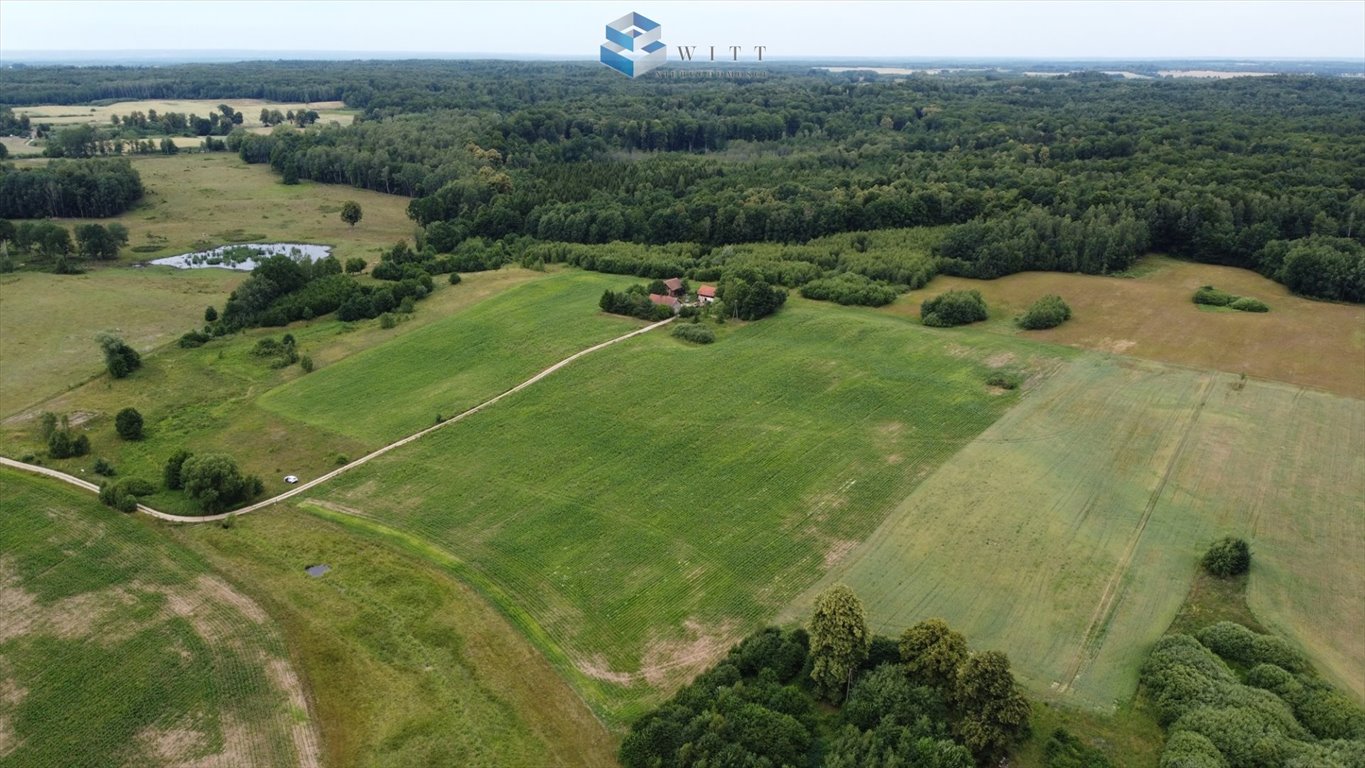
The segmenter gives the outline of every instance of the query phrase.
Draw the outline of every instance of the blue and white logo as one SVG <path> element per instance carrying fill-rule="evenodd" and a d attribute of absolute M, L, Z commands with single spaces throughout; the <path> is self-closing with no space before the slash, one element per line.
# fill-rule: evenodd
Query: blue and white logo
<path fill-rule="evenodd" d="M 663 64 L 666 59 L 666 45 L 660 40 L 661 25 L 637 13 L 632 12 L 606 25 L 606 41 L 600 46 L 600 62 L 632 78 L 645 74 Z"/>

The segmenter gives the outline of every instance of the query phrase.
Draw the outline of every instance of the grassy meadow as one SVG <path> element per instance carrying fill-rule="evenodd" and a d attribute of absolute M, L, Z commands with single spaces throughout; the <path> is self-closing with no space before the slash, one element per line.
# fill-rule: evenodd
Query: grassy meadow
<path fill-rule="evenodd" d="M 245 471 L 261 475 L 268 494 L 284 491 L 283 475 L 315 476 L 334 468 L 341 457 L 354 458 L 382 444 L 319 428 L 260 406 L 259 396 L 305 375 L 298 365 L 276 370 L 250 352 L 258 339 L 293 333 L 302 354 L 314 357 L 317 377 L 346 357 L 452 320 L 489 297 L 526 282 L 546 279 L 544 274 L 512 268 L 470 275 L 458 286 L 439 285 L 411 317 L 392 329 L 383 329 L 378 320 L 345 323 L 329 318 L 284 329 L 259 329 L 213 341 L 197 349 L 181 349 L 172 342 L 144 356 L 143 367 L 128 378 L 116 381 L 102 373 L 75 389 L 53 393 L 39 378 L 27 379 L 15 389 L 18 402 L 42 402 L 0 421 L 0 450 L 14 458 L 43 452 L 37 415 L 44 410 L 69 416 L 90 438 L 92 449 L 87 457 L 47 462 L 53 467 L 90 478 L 95 458 L 111 460 L 121 475 L 156 480 L 167 457 L 182 447 L 197 452 L 225 452 L 235 457 Z M 132 443 L 119 439 L 113 429 L 114 415 L 124 407 L 135 407 L 144 417 L 146 438 Z M 159 332 L 169 337 L 195 326 L 202 318 L 198 297 L 179 322 L 168 316 Z M 147 503 L 167 511 L 193 511 L 179 493 L 157 493 Z M 94 342 L 81 339 L 71 357 L 81 356 L 83 365 L 101 367 L 100 353 Z M 3 365 L 42 365 L 45 358 L 30 350 L 10 356 L 7 348 Z M 148 272 L 169 284 L 209 270 Z M 92 275 L 92 279 L 141 273 L 110 270 Z M 501 391 L 521 379 L 500 383 L 484 380 Z M 50 277 L 24 274 L 21 279 Z"/>
<path fill-rule="evenodd" d="M 374 264 L 379 250 L 401 239 L 413 240 L 413 224 L 406 216 L 407 198 L 343 186 L 305 182 L 285 186 L 267 164 L 249 165 L 230 152 L 134 156 L 130 160 L 140 175 L 145 191 L 144 199 L 126 213 L 106 219 L 90 220 L 101 224 L 117 221 L 129 229 L 129 244 L 121 251 L 120 262 L 133 263 L 236 242 L 303 242 L 331 245 L 337 258 L 363 257 Z M 341 204 L 352 199 L 361 205 L 364 218 L 353 228 L 340 220 Z M 65 227 L 88 222 L 80 219 L 58 219 Z M 24 160 L 43 164 L 47 160 Z"/>
<path fill-rule="evenodd" d="M 323 764 L 331 767 L 441 765 L 482 766 L 614 766 L 615 741 L 577 695 L 525 638 L 470 588 L 428 563 L 388 546 L 344 519 L 334 522 L 285 508 L 241 518 L 227 531 L 216 525 L 167 528 L 164 533 L 260 595 L 262 606 L 278 624 L 309 686 L 321 736 Z M 303 568 L 322 562 L 333 569 L 319 579 L 307 576 Z"/>
<path fill-rule="evenodd" d="M 896 318 L 795 300 L 779 316 L 742 327 L 727 326 L 718 344 L 689 346 L 664 334 L 651 334 L 597 353 L 495 407 L 347 474 L 312 495 L 323 505 L 374 520 L 398 539 L 429 542 L 460 564 L 458 569 L 543 648 L 597 710 L 618 726 L 714 660 L 729 645 L 773 617 L 798 592 L 845 557 L 920 480 L 999 417 L 1018 397 L 985 386 L 992 365 L 1035 371 L 1056 364 L 1052 358 L 1026 359 L 1006 340 L 930 332 Z"/>
<path fill-rule="evenodd" d="M 1349 553 L 1360 540 L 1365 467 L 1360 441 L 1365 402 L 1297 388 L 1130 360 L 1086 356 L 1064 366 L 909 495 L 884 524 L 816 587 L 842 580 L 860 594 L 877 629 L 890 632 L 924 618 L 942 616 L 982 647 L 1007 651 L 1017 674 L 1035 696 L 1115 712 L 1131 699 L 1145 651 L 1176 617 L 1205 545 L 1223 534 L 1246 535 L 1257 554 L 1251 585 L 1272 624 L 1312 652 L 1330 646 L 1335 654 L 1313 654 L 1360 694 L 1345 671 L 1360 668 L 1359 644 L 1347 639 L 1364 633 L 1365 575 Z M 794 618 L 806 612 L 814 589 L 795 602 L 786 615 Z"/>
<path fill-rule="evenodd" d="M 432 425 L 438 413 L 446 418 L 484 401 L 575 352 L 643 326 L 644 322 L 596 311 L 603 290 L 628 286 L 630 278 L 574 271 L 560 273 L 511 289 L 489 300 L 395 340 L 264 393 L 257 402 L 270 412 L 378 447 Z"/>
<path fill-rule="evenodd" d="M 979 327 L 1053 343 L 1199 368 L 1208 368 L 1319 389 L 1356 398 L 1365 398 L 1365 306 L 1315 301 L 1292 295 L 1285 287 L 1249 270 L 1146 256 L 1135 265 L 1129 277 L 1033 272 L 1016 274 L 989 281 L 939 276 L 922 289 L 903 296 L 882 312 L 918 317 L 922 301 L 950 289 L 979 289 L 991 309 L 991 320 Z M 1049 293 L 1059 294 L 1073 308 L 1073 319 L 1054 329 L 1022 332 L 1011 321 L 1038 298 Z M 1234 294 L 1259 298 L 1272 307 L 1267 314 L 1203 311 L 1190 300 L 1198 287 L 1210 284 Z"/>
<path fill-rule="evenodd" d="M 112 513 L 83 491 L 8 470 L 0 470 L 0 641 L 0 765 L 45 768 L 121 765 L 158 766 L 203 765 L 319 765 L 317 737 L 302 683 L 279 632 L 257 604 L 145 521 Z"/>
<path fill-rule="evenodd" d="M 94 336 L 106 330 L 119 336 L 144 355 L 177 339 L 179 335 L 201 323 L 205 306 L 222 304 L 228 294 L 247 276 L 243 273 L 220 269 L 180 270 L 157 268 L 144 270 L 100 269 L 81 275 L 57 275 L 35 272 L 21 272 L 0 276 L 0 400 L 0 417 L 15 415 L 45 399 L 75 387 L 104 372 L 103 360 Z"/>

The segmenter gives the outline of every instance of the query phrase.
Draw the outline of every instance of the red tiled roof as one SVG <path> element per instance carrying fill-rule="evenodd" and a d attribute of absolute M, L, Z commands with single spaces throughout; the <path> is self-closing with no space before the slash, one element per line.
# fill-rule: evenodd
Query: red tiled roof
<path fill-rule="evenodd" d="M 659 294 L 650 294 L 649 298 L 652 303 L 674 307 L 678 306 L 679 302 L 675 297 Z"/>
<path fill-rule="evenodd" d="M 698 289 L 697 293 L 699 297 L 703 297 L 714 298 L 716 290 L 714 286 L 708 285 L 701 285 Z"/>

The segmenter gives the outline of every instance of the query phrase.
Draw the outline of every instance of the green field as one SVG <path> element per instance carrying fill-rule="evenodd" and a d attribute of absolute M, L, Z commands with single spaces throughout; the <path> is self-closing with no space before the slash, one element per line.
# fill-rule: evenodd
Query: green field
<path fill-rule="evenodd" d="M 307 708 L 305 691 L 277 630 L 257 604 L 214 573 L 199 558 L 171 542 L 144 521 L 111 513 L 82 491 L 0 469 L 0 617 L 0 765 L 33 768 L 120 765 L 318 765 L 317 735 Z"/>
<path fill-rule="evenodd" d="M 775 318 L 728 330 L 714 346 L 694 347 L 656 333 L 601 351 L 459 425 L 393 452 L 319 490 L 316 497 L 431 542 L 459 559 L 460 571 L 538 642 L 600 712 L 619 724 L 705 666 L 731 643 L 761 624 L 865 537 L 914 485 L 1005 411 L 1017 397 L 987 388 L 987 358 L 998 366 L 1010 359 L 1006 340 L 930 332 L 900 320 L 796 300 Z M 1020 368 L 1052 365 L 1049 359 L 1013 361 Z"/>
<path fill-rule="evenodd" d="M 512 289 L 472 308 L 264 394 L 259 405 L 279 415 L 365 442 L 373 449 L 431 425 L 438 414 L 449 417 L 490 398 L 577 351 L 643 326 L 642 322 L 597 311 L 597 301 L 605 289 L 625 287 L 629 279 L 575 271 L 561 273 Z"/>
<path fill-rule="evenodd" d="M 332 767 L 440 765 L 483 766 L 613 766 L 614 740 L 579 698 L 522 636 L 469 588 L 418 559 L 400 554 L 356 528 L 281 508 L 269 513 L 241 518 L 229 531 L 217 526 L 181 527 L 164 531 L 260 595 L 263 607 L 280 626 L 311 691 L 322 740 L 324 764 Z M 305 575 L 304 566 L 323 562 L 333 569 L 320 579 Z"/>
<path fill-rule="evenodd" d="M 1365 603 L 1365 579 L 1352 553 L 1360 539 L 1365 470 L 1361 439 L 1365 402 L 1273 384 L 1240 381 L 1237 377 L 1089 355 L 1062 368 L 910 495 L 876 533 L 822 582 L 845 581 L 861 595 L 878 630 L 891 631 L 930 616 L 942 616 L 981 646 L 1008 651 L 1023 682 L 1036 694 L 1109 712 L 1130 700 L 1146 649 L 1175 618 L 1206 543 L 1225 533 L 1247 535 L 1257 553 L 1251 585 L 1273 622 L 1354 687 L 1347 670 L 1360 668 L 1361 605 Z M 788 610 L 791 617 L 805 612 L 809 593 Z"/>

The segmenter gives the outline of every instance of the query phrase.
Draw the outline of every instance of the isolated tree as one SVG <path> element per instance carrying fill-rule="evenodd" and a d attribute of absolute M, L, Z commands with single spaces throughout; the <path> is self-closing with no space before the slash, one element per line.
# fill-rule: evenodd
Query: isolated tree
<path fill-rule="evenodd" d="M 354 201 L 346 201 L 343 205 L 340 215 L 341 219 L 353 228 L 361 219 L 364 214 L 360 205 Z"/>
<path fill-rule="evenodd" d="M 116 433 L 124 440 L 140 440 L 143 436 L 143 417 L 136 409 L 130 407 L 120 410 L 117 414 L 115 420 Z"/>
<path fill-rule="evenodd" d="M 841 584 L 830 588 L 817 597 L 810 627 L 810 654 L 813 664 L 811 675 L 818 696 L 837 704 L 845 698 L 855 672 L 867 656 L 870 636 L 867 628 L 864 607 L 851 589 Z"/>
<path fill-rule="evenodd" d="M 901 659 L 905 664 L 911 677 L 918 683 L 930 686 L 950 697 L 956 685 L 959 668 L 968 657 L 968 648 L 965 636 L 950 629 L 947 623 L 941 619 L 934 618 L 923 621 L 905 630 L 901 637 L 899 646 Z"/>
<path fill-rule="evenodd" d="M 1206 552 L 1202 559 L 1202 564 L 1205 570 L 1212 575 L 1225 578 L 1243 573 L 1249 569 L 1251 554 L 1248 543 L 1242 539 L 1229 536 L 1214 542 Z"/>
<path fill-rule="evenodd" d="M 220 454 L 205 454 L 192 456 L 185 460 L 180 469 L 179 475 L 187 496 L 198 503 L 203 511 L 210 514 L 223 511 L 259 492 L 261 487 L 260 479 L 242 474 L 236 464 L 230 457 Z"/>
<path fill-rule="evenodd" d="M 103 351 L 107 368 L 112 378 L 123 378 L 141 366 L 141 359 L 138 353 L 119 338 L 110 334 L 101 334 L 96 338 Z"/>
<path fill-rule="evenodd" d="M 204 321 L 210 323 L 216 321 L 218 318 L 218 313 L 215 307 L 211 305 L 206 307 L 204 315 Z"/>
<path fill-rule="evenodd" d="M 962 718 L 959 724 L 959 733 L 963 742 L 983 764 L 992 764 L 1005 754 L 1009 747 L 1028 732 L 1029 703 L 1019 691 L 1009 667 L 1008 656 L 995 650 L 971 655 L 959 670 L 954 699 Z"/>

